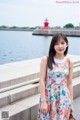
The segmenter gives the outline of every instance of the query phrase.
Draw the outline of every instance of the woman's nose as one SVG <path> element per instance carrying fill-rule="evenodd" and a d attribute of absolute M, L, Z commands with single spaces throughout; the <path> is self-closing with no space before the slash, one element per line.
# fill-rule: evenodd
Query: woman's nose
<path fill-rule="evenodd" d="M 63 45 L 59 44 L 59 48 L 63 47 L 61 46 Z"/>

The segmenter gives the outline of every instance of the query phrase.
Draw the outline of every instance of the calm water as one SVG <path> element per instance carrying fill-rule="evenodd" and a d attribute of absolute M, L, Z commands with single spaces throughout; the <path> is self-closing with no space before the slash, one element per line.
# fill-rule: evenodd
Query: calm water
<path fill-rule="evenodd" d="M 15 61 L 20 61 L 30 59 L 38 58 L 43 56 L 44 55 L 48 54 L 48 51 L 50 43 L 52 37 L 50 36 L 33 36 L 31 30 L 30 32 L 24 31 L 0 31 L 0 64 L 9 63 Z M 69 43 L 69 50 L 68 52 L 69 54 L 80 55 L 80 37 L 68 37 Z"/>

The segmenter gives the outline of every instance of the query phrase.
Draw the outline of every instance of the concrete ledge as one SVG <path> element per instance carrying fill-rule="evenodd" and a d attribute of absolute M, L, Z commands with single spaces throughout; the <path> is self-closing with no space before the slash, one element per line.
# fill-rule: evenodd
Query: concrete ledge
<path fill-rule="evenodd" d="M 10 103 L 9 100 L 9 94 L 5 93 L 1 94 L 0 95 L 0 108 L 9 104 Z"/>
<path fill-rule="evenodd" d="M 29 80 L 30 80 L 34 79 L 39 78 L 39 73 L 35 71 L 35 73 L 33 74 L 31 74 L 19 77 L 21 76 L 18 76 L 18 78 L 10 79 L 3 81 L 0 82 L 0 87 L 1 89 L 7 87 L 18 84 L 25 82 Z"/>
<path fill-rule="evenodd" d="M 38 105 L 36 105 L 31 108 L 25 110 L 21 112 L 10 117 L 10 120 L 37 120 L 37 111 Z"/>
<path fill-rule="evenodd" d="M 77 119 L 75 120 L 80 120 L 80 106 L 79 108 L 80 104 L 80 97 L 76 99 L 74 99 L 74 105 L 73 103 L 74 107 L 74 117 Z"/>
<path fill-rule="evenodd" d="M 13 89 L 13 86 L 17 87 L 19 85 L 31 80 L 39 78 L 40 64 L 41 57 L 40 59 L 36 59 L 29 61 L 29 60 L 27 61 L 17 62 L 1 65 L 0 66 L 0 74 L 1 72 L 0 76 L 0 80 L 1 78 L 0 83 L 0 89 L 6 88 L 7 87 L 11 87 L 11 85 Z M 79 76 L 80 72 L 80 57 L 78 56 L 67 55 L 72 59 L 72 60 L 74 64 L 73 74 L 73 78 Z"/>
<path fill-rule="evenodd" d="M 38 106 L 40 95 L 41 94 L 37 94 L 32 96 L 19 101 L 11 104 L 7 106 L 0 109 L 0 114 L 2 110 L 3 111 L 9 111 L 10 116 L 10 120 L 23 120 L 21 119 L 26 120 L 37 120 L 37 112 Z M 78 78 L 74 78 L 73 81 L 73 85 L 74 95 L 74 99 L 79 97 L 80 95 L 80 91 L 79 93 L 80 89 L 80 77 L 76 77 Z"/>
<path fill-rule="evenodd" d="M 35 83 L 39 82 L 39 78 L 36 79 L 30 80 L 29 80 L 25 82 L 19 84 L 13 85 L 0 89 L 0 93 L 1 93 L 11 90 L 21 87 L 31 84 L 35 84 Z"/>
<path fill-rule="evenodd" d="M 41 95 L 38 94 L 36 95 L 35 95 L 26 99 L 23 100 L 19 102 L 17 102 L 14 104 L 4 107 L 0 109 L 0 114 L 2 110 L 3 111 L 6 110 L 4 111 L 9 111 L 10 115 L 10 120 L 22 120 L 23 117 L 23 120 L 36 120 L 37 116 L 37 111 L 36 113 L 37 109 L 37 108 L 39 101 L 39 96 Z M 36 114 L 34 114 L 35 112 Z M 1 114 L 0 116 L 1 117 Z M 0 119 L 1 120 L 1 118 Z"/>
<path fill-rule="evenodd" d="M 0 84 L 0 93 L 3 91 L 10 89 L 12 89 L 16 88 L 20 86 L 22 86 L 26 84 L 28 84 L 33 81 L 34 78 L 34 82 L 38 80 L 39 78 L 39 70 L 37 73 L 28 75 L 29 76 L 26 75 L 21 77 L 15 78 L 17 79 L 12 79 L 4 81 L 1 81 Z M 80 64 L 79 63 L 75 63 L 74 66 L 73 73 L 72 77 L 73 75 L 73 79 L 74 78 L 80 75 Z"/>
<path fill-rule="evenodd" d="M 27 85 L 31 83 L 34 83 L 39 81 L 39 78 L 36 78 L 36 79 L 31 80 L 28 78 L 28 76 L 25 76 L 25 78 L 27 81 L 26 82 L 23 81 L 24 78 L 19 78 L 19 79 L 16 79 L 16 80 L 14 79 L 14 80 L 4 81 L 0 83 L 0 87 L 1 89 L 0 89 L 0 93 L 5 92 L 5 91 L 11 90 L 11 89 L 15 89 L 15 88 L 21 87 L 21 86 Z M 77 64 L 74 64 L 74 69 L 73 69 L 73 78 L 74 78 L 80 75 L 80 64 L 78 63 Z M 21 79 L 21 81 L 23 81 L 24 82 L 18 83 L 19 81 L 18 80 L 20 80 Z M 38 74 L 37 72 L 36 74 Z M 30 75 L 33 76 L 33 75 Z M 38 77 L 38 75 L 37 76 Z M 28 80 L 27 79 L 28 79 Z M 17 82 L 16 82 L 17 81 Z"/>
<path fill-rule="evenodd" d="M 73 80 L 73 94 L 74 92 L 73 98 L 75 99 L 79 97 L 80 97 L 80 76 L 74 79 Z"/>
<path fill-rule="evenodd" d="M 80 76 L 80 66 L 75 67 L 73 69 L 72 78 L 76 78 L 76 77 Z"/>
<path fill-rule="evenodd" d="M 30 80 L 34 79 L 39 78 L 39 73 L 38 75 L 39 71 L 40 61 L 42 59 L 38 58 L 40 59 L 29 60 L 17 62 L 7 64 L 1 65 L 0 66 L 0 88 L 4 88 L 12 85 L 18 84 L 24 82 L 28 81 L 26 80 Z"/>
<path fill-rule="evenodd" d="M 74 68 L 80 66 L 80 61 L 78 61 L 78 62 L 73 64 L 73 66 Z"/>
<path fill-rule="evenodd" d="M 35 59 L 37 60 L 25 61 L 13 63 L 2 65 L 0 67 L 0 86 L 0 107 L 3 107 L 0 109 L 0 113 L 4 110 L 8 111 L 9 109 L 10 113 L 10 120 L 29 120 L 36 120 L 37 114 L 37 108 L 39 100 L 39 96 L 41 96 L 37 93 L 39 93 L 39 84 L 37 83 L 35 84 L 31 84 L 33 83 L 37 81 L 38 83 L 39 74 L 39 69 L 40 60 L 42 59 Z M 74 64 L 73 75 L 73 87 L 74 99 L 80 96 L 80 57 L 78 56 L 74 56 L 70 55 L 70 57 L 72 60 Z M 36 77 L 36 80 L 33 82 L 33 81 Z M 27 75 L 27 79 L 26 77 Z"/>
<path fill-rule="evenodd" d="M 39 93 L 39 83 L 34 84 L 30 83 L 29 84 L 29 85 L 26 84 L 22 86 L 20 86 L 17 88 L 10 90 L 6 92 L 2 92 L 0 95 L 0 107 L 2 107 L 6 105 L 11 104 L 11 103 L 24 98 L 27 97 L 31 96 L 31 95 Z M 74 93 L 74 98 L 76 98 L 80 96 L 79 92 L 76 90 L 79 90 L 80 84 L 80 77 L 75 77 L 77 78 L 73 78 Z M 35 79 L 37 80 L 38 83 L 39 81 L 39 79 Z"/>
<path fill-rule="evenodd" d="M 38 94 L 39 92 L 39 83 L 35 84 L 32 84 L 25 86 L 12 90 L 5 92 L 0 94 L 0 107 L 6 106 L 12 103 L 22 99 L 26 98 L 35 94 Z"/>

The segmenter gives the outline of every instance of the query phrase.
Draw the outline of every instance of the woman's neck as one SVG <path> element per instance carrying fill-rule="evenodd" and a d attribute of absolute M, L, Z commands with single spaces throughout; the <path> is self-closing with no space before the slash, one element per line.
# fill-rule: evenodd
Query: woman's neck
<path fill-rule="evenodd" d="M 63 59 L 65 56 L 63 54 L 59 55 L 61 54 L 56 54 L 54 57 L 58 59 Z"/>

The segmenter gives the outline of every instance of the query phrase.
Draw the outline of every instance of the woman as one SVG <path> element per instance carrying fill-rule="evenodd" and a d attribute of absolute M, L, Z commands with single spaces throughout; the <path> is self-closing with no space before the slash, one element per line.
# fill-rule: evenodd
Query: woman
<path fill-rule="evenodd" d="M 73 110 L 73 92 L 72 79 L 72 75 L 73 65 L 70 59 L 66 57 L 68 50 L 68 40 L 64 34 L 60 33 L 56 33 L 53 37 L 51 41 L 50 48 L 49 47 L 49 52 L 48 56 L 44 56 L 41 61 L 40 68 L 40 100 L 38 108 L 38 120 L 67 120 L 69 119 L 70 111 Z"/>

